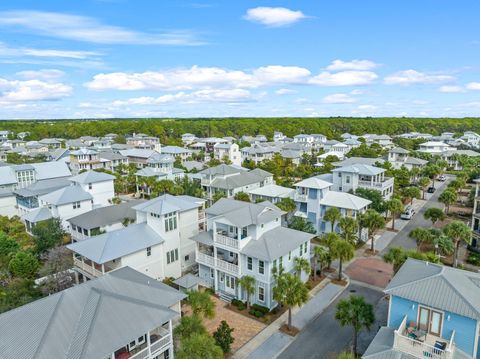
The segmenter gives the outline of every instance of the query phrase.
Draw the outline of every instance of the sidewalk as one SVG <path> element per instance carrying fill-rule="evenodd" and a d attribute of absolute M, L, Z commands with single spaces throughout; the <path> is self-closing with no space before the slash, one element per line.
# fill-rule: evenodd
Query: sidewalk
<path fill-rule="evenodd" d="M 279 329 L 287 320 L 288 312 L 285 313 L 253 338 L 235 353 L 232 357 L 240 359 L 240 358 L 259 359 L 274 358 L 282 352 L 284 348 L 290 344 L 295 338 L 280 332 Z M 293 325 L 302 330 L 310 321 L 323 312 L 326 307 L 337 298 L 346 287 L 341 286 L 334 284 L 328 278 L 309 293 L 313 296 L 305 305 L 300 308 L 294 308 L 292 311 L 292 319 Z"/>

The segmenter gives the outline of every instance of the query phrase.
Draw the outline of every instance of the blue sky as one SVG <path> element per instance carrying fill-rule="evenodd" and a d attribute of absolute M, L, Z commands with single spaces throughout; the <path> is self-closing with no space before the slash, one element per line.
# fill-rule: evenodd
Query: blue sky
<path fill-rule="evenodd" d="M 478 116 L 480 108 L 480 32 L 477 26 L 480 2 L 471 0 L 462 2 L 431 0 L 335 0 L 296 1 L 168 0 L 98 0 L 64 1 L 5 0 L 0 3 L 0 118 L 183 117 L 228 116 Z"/>

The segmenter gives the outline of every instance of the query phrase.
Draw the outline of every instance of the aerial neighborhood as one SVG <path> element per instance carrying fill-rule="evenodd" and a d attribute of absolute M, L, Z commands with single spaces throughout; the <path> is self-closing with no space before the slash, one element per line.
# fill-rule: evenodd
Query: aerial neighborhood
<path fill-rule="evenodd" d="M 311 337 L 303 348 L 298 340 L 307 335 L 309 321 L 328 321 L 323 311 L 335 305 L 334 328 L 353 326 L 355 335 L 338 338 L 345 343 L 327 349 L 340 355 L 351 350 L 365 358 L 477 358 L 480 282 L 478 271 L 480 263 L 478 206 L 480 202 L 480 135 L 470 131 L 464 133 L 336 134 L 332 136 L 301 133 L 289 137 L 277 130 L 269 134 L 216 137 L 202 137 L 186 132 L 164 145 L 159 137 L 140 133 L 123 133 L 73 138 L 36 138 L 33 132 L 19 133 L 5 130 L 1 139 L 0 194 L 0 249 L 5 280 L 0 319 L 0 351 L 5 358 L 72 357 L 80 350 L 84 358 L 172 358 L 190 339 L 187 327 L 197 325 L 210 349 L 240 358 L 274 352 L 288 359 L 298 350 L 306 356 L 315 353 L 315 339 Z M 114 337 L 95 341 L 112 323 L 117 329 Z M 286 345 L 276 347 L 268 342 L 279 334 L 287 337 Z M 18 342 L 24 332 L 31 332 L 29 344 Z M 24 294 L 19 298 L 20 284 Z"/>

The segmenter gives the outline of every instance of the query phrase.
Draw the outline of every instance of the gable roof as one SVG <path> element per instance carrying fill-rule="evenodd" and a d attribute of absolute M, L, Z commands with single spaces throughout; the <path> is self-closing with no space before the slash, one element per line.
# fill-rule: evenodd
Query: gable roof
<path fill-rule="evenodd" d="M 168 194 L 164 194 L 155 198 L 140 204 L 136 205 L 133 209 L 141 212 L 150 213 L 154 213 L 159 215 L 163 215 L 169 213 L 179 211 L 177 212 L 181 212 L 197 208 L 202 206 L 205 201 L 204 199 L 194 197 L 185 195 L 175 196 Z"/>
<path fill-rule="evenodd" d="M 409 151 L 403 148 L 399 147 L 395 147 L 388 151 L 391 153 L 406 154 L 410 153 L 409 152 Z"/>
<path fill-rule="evenodd" d="M 53 218 L 53 216 L 51 212 L 48 208 L 49 207 L 40 207 L 28 212 L 22 216 L 22 219 L 31 223 L 35 223 Z"/>
<path fill-rule="evenodd" d="M 90 193 L 86 192 L 82 188 L 78 186 L 73 185 L 71 186 L 65 187 L 50 193 L 40 196 L 39 199 L 53 205 L 61 205 L 75 202 L 80 201 L 90 200 L 93 198 Z"/>
<path fill-rule="evenodd" d="M 340 172 L 357 173 L 355 174 L 374 176 L 382 173 L 385 172 L 385 169 L 369 165 L 361 164 L 354 164 L 352 165 L 335 168 L 332 172 Z"/>
<path fill-rule="evenodd" d="M 99 264 L 103 264 L 110 261 L 145 249 L 164 242 L 165 240 L 146 223 L 132 224 L 124 228 L 115 231 L 109 232 L 67 245 L 67 248 Z"/>
<path fill-rule="evenodd" d="M 331 183 L 326 181 L 318 176 L 314 176 L 303 180 L 299 182 L 294 184 L 294 186 L 299 187 L 304 187 L 318 189 L 322 189 L 330 187 L 334 184 Z"/>
<path fill-rule="evenodd" d="M 271 184 L 251 190 L 247 193 L 263 196 L 272 197 L 279 197 L 283 198 L 287 197 L 291 197 L 295 191 L 294 189 L 280 186 L 275 184 Z"/>
<path fill-rule="evenodd" d="M 103 358 L 154 328 L 158 327 L 178 315 L 169 308 L 183 299 L 185 295 L 166 285 L 127 267 L 112 272 L 94 280 L 89 281 L 15 309 L 0 315 L 0 356 L 4 359 L 46 359 L 57 358 L 74 359 Z"/>
<path fill-rule="evenodd" d="M 341 167 L 353 165 L 357 164 L 361 164 L 373 166 L 378 162 L 379 163 L 384 163 L 385 161 L 384 159 L 380 158 L 355 157 L 351 157 L 344 160 L 335 162 L 332 162 L 332 165 L 336 167 Z"/>
<path fill-rule="evenodd" d="M 260 224 L 269 222 L 285 213 L 268 201 L 266 201 L 256 204 L 225 198 L 221 198 L 205 211 L 209 215 L 222 217 L 224 218 L 233 224 L 239 227 L 247 226 L 253 224 Z"/>
<path fill-rule="evenodd" d="M 434 264 L 409 258 L 391 281 L 385 290 L 386 293 L 404 298 L 436 308 L 449 311 L 470 318 L 480 320 L 480 305 L 478 298 L 480 295 L 480 274 L 441 265 Z"/>
<path fill-rule="evenodd" d="M 226 175 L 238 173 L 242 172 L 243 169 L 224 164 L 220 164 L 220 165 L 208 168 L 199 172 L 201 174 L 213 176 L 218 175 Z M 245 169 L 243 170 L 247 171 L 249 170 Z"/>
<path fill-rule="evenodd" d="M 92 171 L 94 170 L 89 170 L 71 178 L 69 179 L 73 182 L 80 183 L 80 184 L 95 183 L 109 181 L 113 181 L 115 178 L 115 176 L 102 172 Z"/>
<path fill-rule="evenodd" d="M 55 178 L 36 182 L 24 188 L 19 188 L 14 191 L 15 194 L 24 197 L 28 197 L 41 195 L 52 192 L 61 188 L 69 186 L 72 184 L 69 179 L 65 178 Z"/>
<path fill-rule="evenodd" d="M 360 210 L 371 204 L 371 201 L 351 194 L 350 193 L 333 191 L 328 191 L 321 200 L 319 204 L 329 207 L 335 207 L 356 210 Z"/>

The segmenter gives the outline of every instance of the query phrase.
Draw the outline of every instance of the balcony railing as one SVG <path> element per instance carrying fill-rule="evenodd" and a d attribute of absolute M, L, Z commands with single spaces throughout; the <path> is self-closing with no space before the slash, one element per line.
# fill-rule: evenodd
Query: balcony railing
<path fill-rule="evenodd" d="M 216 266 L 215 265 L 215 259 L 214 257 L 198 251 L 196 253 L 196 259 L 198 263 L 202 264 L 212 267 Z"/>
<path fill-rule="evenodd" d="M 91 263 L 87 263 L 77 258 L 74 258 L 74 265 L 79 268 L 83 271 L 95 277 L 99 277 L 103 275 L 104 273 L 100 270 L 99 270 L 94 267 L 93 268 Z"/>
<path fill-rule="evenodd" d="M 450 340 L 449 340 L 445 349 L 440 349 L 435 347 L 435 339 L 431 344 L 427 343 L 429 337 L 438 338 L 428 333 L 427 334 L 424 342 L 411 338 L 406 335 L 406 327 L 407 317 L 405 316 L 400 326 L 394 333 L 394 349 L 395 349 L 414 356 L 418 358 L 445 359 L 453 359 L 454 343 L 455 330 L 452 334 Z"/>
<path fill-rule="evenodd" d="M 295 201 L 304 202 L 308 201 L 307 200 L 307 194 L 303 194 L 295 193 L 294 197 Z"/>
<path fill-rule="evenodd" d="M 211 267 L 215 267 L 222 271 L 226 272 L 229 274 L 237 276 L 239 275 L 239 269 L 238 265 L 222 260 L 218 258 L 215 259 L 214 257 L 207 254 L 201 252 L 197 250 L 196 253 L 196 260 L 199 264 L 203 264 Z"/>
<path fill-rule="evenodd" d="M 237 265 L 231 263 L 217 258 L 216 261 L 217 268 L 230 274 L 237 276 L 239 275 L 239 269 Z"/>
<path fill-rule="evenodd" d="M 385 180 L 380 182 L 373 181 L 364 181 L 360 180 L 358 181 L 358 185 L 362 187 L 367 187 L 384 188 L 389 187 L 394 184 L 394 179 L 392 178 L 386 178 Z"/>
<path fill-rule="evenodd" d="M 239 249 L 239 240 L 233 238 L 228 236 L 217 233 L 216 234 L 214 237 L 215 244 L 216 243 L 217 243 L 221 245 L 235 249 Z"/>

